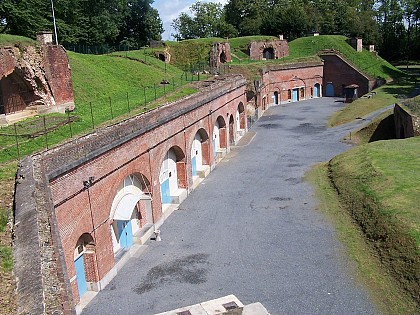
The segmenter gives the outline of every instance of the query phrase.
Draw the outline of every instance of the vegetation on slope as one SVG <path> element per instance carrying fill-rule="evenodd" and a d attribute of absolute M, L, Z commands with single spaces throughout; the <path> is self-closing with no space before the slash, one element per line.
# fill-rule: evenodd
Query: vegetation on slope
<path fill-rule="evenodd" d="M 420 258 L 419 254 L 420 242 L 420 209 L 418 205 L 418 197 L 420 193 L 418 182 L 420 175 L 420 138 L 409 138 L 411 139 L 380 141 L 357 147 L 332 159 L 329 164 L 329 176 L 338 193 L 341 203 L 358 225 L 368 241 L 378 254 L 381 262 L 390 273 L 420 306 Z"/>
<path fill-rule="evenodd" d="M 4 34 L 0 34 L 0 47 L 11 46 L 22 46 L 35 45 L 36 41 L 26 37 L 14 35 Z"/>

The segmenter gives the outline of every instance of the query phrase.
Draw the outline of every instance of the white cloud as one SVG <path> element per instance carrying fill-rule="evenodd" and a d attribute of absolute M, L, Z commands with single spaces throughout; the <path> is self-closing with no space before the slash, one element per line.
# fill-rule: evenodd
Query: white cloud
<path fill-rule="evenodd" d="M 173 40 L 170 35 L 174 31 L 171 25 L 172 21 L 176 18 L 183 12 L 189 13 L 189 7 L 194 3 L 198 1 L 186 0 L 155 0 L 151 6 L 158 10 L 161 19 L 163 23 L 164 31 L 162 35 L 163 40 Z M 228 0 L 214 1 L 204 1 L 209 2 L 220 3 L 224 5 L 228 2 Z"/>

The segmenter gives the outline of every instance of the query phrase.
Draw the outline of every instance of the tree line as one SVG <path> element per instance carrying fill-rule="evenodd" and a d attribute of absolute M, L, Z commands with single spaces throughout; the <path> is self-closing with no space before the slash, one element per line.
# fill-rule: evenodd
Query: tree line
<path fill-rule="evenodd" d="M 190 14 L 182 13 L 173 21 L 172 25 L 175 31 L 172 35 L 178 40 L 205 37 L 231 37 L 255 35 L 271 35 L 276 36 L 282 33 L 289 41 L 315 32 L 322 34 L 338 34 L 350 37 L 362 37 L 365 44 L 375 44 L 380 54 L 388 60 L 415 59 L 420 59 L 420 34 L 419 30 L 420 14 L 420 0 L 271 0 L 229 0 L 225 6 L 217 3 L 197 2 L 190 7 Z"/>
<path fill-rule="evenodd" d="M 112 46 L 127 45 L 133 48 L 138 48 L 147 44 L 152 40 L 160 40 L 163 29 L 162 23 L 157 10 L 151 7 L 153 0 L 55 0 L 51 2 L 51 0 L 0 0 L 0 33 L 6 33 L 34 38 L 39 31 L 52 30 L 52 10 L 51 3 L 54 5 L 57 30 L 60 44 L 69 45 L 77 44 L 90 45 L 107 45 Z"/>
<path fill-rule="evenodd" d="M 190 13 L 182 13 L 173 21 L 172 25 L 175 31 L 173 35 L 177 40 L 212 37 L 232 37 L 254 35 L 284 35 L 286 39 L 290 40 L 316 32 L 323 34 L 339 34 L 351 37 L 361 36 L 366 44 L 375 44 L 381 56 L 389 60 L 420 60 L 420 0 L 233 0 L 229 0 L 225 6 L 217 3 L 199 1 L 190 6 Z M 127 45 L 134 49 L 148 44 L 152 40 L 159 40 L 163 31 L 162 23 L 157 10 L 151 7 L 153 0 L 54 0 L 55 13 L 60 44 L 107 45 L 112 46 Z M 51 0 L 0 0 L 0 33 L 7 33 L 34 38 L 37 31 L 52 30 Z"/>

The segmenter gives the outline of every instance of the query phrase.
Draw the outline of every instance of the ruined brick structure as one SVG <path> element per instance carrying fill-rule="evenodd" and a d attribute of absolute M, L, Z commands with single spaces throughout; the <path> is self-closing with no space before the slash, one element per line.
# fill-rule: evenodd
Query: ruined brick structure
<path fill-rule="evenodd" d="M 171 54 L 169 52 L 169 48 L 167 47 L 162 51 L 157 51 L 155 52 L 155 56 L 160 60 L 164 62 L 169 64 L 171 60 Z"/>
<path fill-rule="evenodd" d="M 67 109 L 74 109 L 74 102 L 70 69 L 67 55 L 63 47 L 54 45 L 49 40 L 49 33 L 42 33 L 38 35 L 39 46 L 15 47 L 4 47 L 0 48 L 0 124 L 7 124 L 11 118 L 11 114 L 17 113 L 25 111 L 29 115 L 36 113 L 43 113 L 56 111 L 63 112 Z"/>
<path fill-rule="evenodd" d="M 230 44 L 226 42 L 222 43 L 216 42 L 215 44 L 214 42 L 212 49 L 210 53 L 210 68 L 213 69 L 219 69 L 220 65 L 232 61 L 231 58 Z"/>
<path fill-rule="evenodd" d="M 348 44 L 354 48 L 357 52 L 361 52 L 363 49 L 363 39 L 359 37 L 355 38 L 350 38 L 347 40 Z"/>
<path fill-rule="evenodd" d="M 174 103 L 166 105 L 81 138 L 76 139 L 52 150 L 33 156 L 23 161 L 18 172 L 19 183 L 16 193 L 16 222 L 25 221 L 16 228 L 15 273 L 23 276 L 18 279 L 17 288 L 19 299 L 18 304 L 33 310 L 41 310 L 45 307 L 52 314 L 54 310 L 71 314 L 81 295 L 88 290 L 101 290 L 116 273 L 117 256 L 123 253 L 122 249 L 144 243 L 197 184 L 214 168 L 217 163 L 247 129 L 247 124 L 244 105 L 246 82 L 242 77 L 233 76 L 205 82 L 200 86 L 201 92 Z M 45 283 L 42 288 L 33 289 L 28 283 L 39 283 Z M 21 227 L 35 232 L 30 238 Z M 120 231 L 127 232 L 128 225 L 131 239 Z M 56 292 L 54 300 L 51 293 L 52 286 Z"/>
<path fill-rule="evenodd" d="M 250 59 L 254 60 L 258 60 L 279 59 L 288 56 L 289 54 L 288 42 L 281 37 L 275 40 L 257 41 L 251 42 L 249 49 L 249 53 Z"/>

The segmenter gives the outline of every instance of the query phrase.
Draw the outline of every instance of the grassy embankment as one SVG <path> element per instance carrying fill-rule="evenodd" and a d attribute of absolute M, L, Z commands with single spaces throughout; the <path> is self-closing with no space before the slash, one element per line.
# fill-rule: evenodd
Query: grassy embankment
<path fill-rule="evenodd" d="M 371 142 L 394 137 L 392 109 L 380 115 L 352 135 L 351 141 L 364 144 L 334 158 L 328 163 L 319 165 L 308 172 L 308 177 L 316 188 L 321 210 L 328 215 L 336 226 L 339 236 L 353 259 L 357 262 L 360 281 L 367 287 L 382 314 L 418 314 L 420 299 L 420 209 L 418 205 L 420 169 L 420 138 Z M 348 122 L 406 98 L 414 88 L 415 79 L 405 77 L 377 89 L 374 98 L 358 100 L 348 105 L 341 111 L 332 116 L 329 122 L 332 126 Z M 407 104 L 417 104 L 413 109 L 418 110 L 418 96 Z"/>
<path fill-rule="evenodd" d="M 340 239 L 346 246 L 347 252 L 357 264 L 358 280 L 367 287 L 373 300 L 382 314 L 418 314 L 419 300 L 419 283 L 420 209 L 418 205 L 420 169 L 420 137 L 402 140 L 381 141 L 357 147 L 332 159 L 329 163 L 319 165 L 308 172 L 307 178 L 315 185 L 319 202 L 319 208 L 334 224 Z M 332 187 L 330 179 L 334 183 Z"/>

